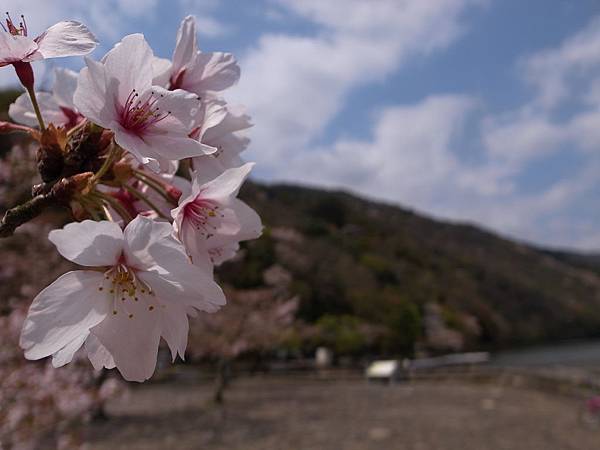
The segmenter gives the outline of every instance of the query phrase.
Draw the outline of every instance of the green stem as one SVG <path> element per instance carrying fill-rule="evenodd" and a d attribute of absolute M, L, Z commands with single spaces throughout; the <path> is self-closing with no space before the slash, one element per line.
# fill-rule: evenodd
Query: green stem
<path fill-rule="evenodd" d="M 110 212 L 108 208 L 105 204 L 102 204 L 102 209 L 106 219 L 112 222 L 116 222 L 116 221 Z"/>
<path fill-rule="evenodd" d="M 103 205 L 101 202 L 94 198 L 90 197 L 79 196 L 77 199 L 82 206 L 89 215 L 95 220 L 101 220 L 97 210 L 102 209 Z"/>
<path fill-rule="evenodd" d="M 118 146 L 113 143 L 108 154 L 99 170 L 94 175 L 92 182 L 94 184 L 98 183 L 101 179 L 111 167 L 119 152 Z"/>
<path fill-rule="evenodd" d="M 135 197 L 144 202 L 152 209 L 158 214 L 158 216 L 170 222 L 170 218 L 163 214 L 160 210 L 148 197 L 132 187 L 126 184 L 121 185 Z"/>
<path fill-rule="evenodd" d="M 133 219 L 129 212 L 122 206 L 118 200 L 114 198 L 99 191 L 95 191 L 89 194 L 89 195 L 97 197 L 101 199 L 115 210 L 126 222 L 130 222 Z"/>
<path fill-rule="evenodd" d="M 35 93 L 34 89 L 32 88 L 26 88 L 35 112 L 40 128 L 40 132 L 44 132 L 46 128 L 45 125 L 39 106 Z"/>
<path fill-rule="evenodd" d="M 133 169 L 133 176 L 151 188 L 164 198 L 167 202 L 177 207 L 177 202 L 169 195 L 161 184 L 150 176 L 140 171 Z"/>

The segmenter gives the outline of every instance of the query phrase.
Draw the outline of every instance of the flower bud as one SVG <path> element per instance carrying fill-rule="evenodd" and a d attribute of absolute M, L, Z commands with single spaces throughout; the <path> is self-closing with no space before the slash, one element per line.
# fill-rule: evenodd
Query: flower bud
<path fill-rule="evenodd" d="M 18 61 L 13 63 L 16 73 L 20 81 L 24 87 L 28 90 L 33 90 L 34 86 L 34 75 L 31 64 L 27 62 Z"/>
<path fill-rule="evenodd" d="M 132 170 L 131 166 L 128 162 L 124 160 L 120 160 L 114 164 L 112 169 L 114 176 L 116 180 L 122 183 L 126 183 L 130 179 L 132 175 Z"/>

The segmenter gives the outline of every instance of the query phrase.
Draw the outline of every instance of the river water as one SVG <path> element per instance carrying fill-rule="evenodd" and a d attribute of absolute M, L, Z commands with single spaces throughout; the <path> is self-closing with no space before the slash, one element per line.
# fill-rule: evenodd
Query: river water
<path fill-rule="evenodd" d="M 575 341 L 527 348 L 523 349 L 500 352 L 492 355 L 490 365 L 500 367 L 531 367 L 554 366 L 558 365 L 563 366 L 592 367 L 596 368 L 600 366 L 600 340 L 595 340 L 591 341 Z"/>

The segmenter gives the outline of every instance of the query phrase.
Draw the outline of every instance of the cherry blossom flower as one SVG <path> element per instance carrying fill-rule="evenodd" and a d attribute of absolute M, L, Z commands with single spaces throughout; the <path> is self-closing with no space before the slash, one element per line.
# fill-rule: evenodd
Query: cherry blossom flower
<path fill-rule="evenodd" d="M 211 122 L 200 122 L 192 133 L 193 137 L 208 145 L 217 149 L 215 153 L 199 157 L 193 159 L 194 169 L 202 170 L 203 176 L 214 178 L 227 169 L 241 166 L 245 163 L 240 156 L 241 152 L 245 150 L 250 140 L 239 132 L 251 127 L 250 118 L 242 106 L 231 106 L 222 101 L 214 101 L 210 108 L 218 113 L 220 120 Z"/>
<path fill-rule="evenodd" d="M 60 68 L 55 70 L 55 78 L 52 93 L 40 92 L 36 93 L 36 95 L 43 118 L 46 123 L 52 123 L 56 126 L 62 126 L 69 129 L 81 122 L 84 118 L 77 110 L 73 102 L 73 96 L 77 86 L 77 73 L 68 69 Z M 29 95 L 25 93 L 16 99 L 14 103 L 10 105 L 9 115 L 13 121 L 32 127 L 38 126 L 38 121 Z"/>
<path fill-rule="evenodd" d="M 24 85 L 29 88 L 33 88 L 33 73 L 29 63 L 37 60 L 60 57 L 85 55 L 89 53 L 97 46 L 98 42 L 91 32 L 81 23 L 73 21 L 62 21 L 52 26 L 39 36 L 34 38 L 28 35 L 29 31 L 24 17 L 21 15 L 21 21 L 17 27 L 7 12 L 6 26 L 2 25 L 0 32 L 0 67 L 12 64 Z"/>
<path fill-rule="evenodd" d="M 178 33 L 171 66 L 161 74 L 154 79 L 156 83 L 172 89 L 183 89 L 201 96 L 226 89 L 236 83 L 240 76 L 240 69 L 232 54 L 220 52 L 206 53 L 199 51 L 197 43 L 195 18 L 188 15 L 182 22 Z"/>
<path fill-rule="evenodd" d="M 179 239 L 184 245 L 194 264 L 205 267 L 207 263 L 207 257 L 216 256 L 212 263 L 221 262 L 224 255 L 231 256 L 237 249 L 236 244 L 240 241 L 257 238 L 261 234 L 262 228 L 260 219 L 254 210 L 236 197 L 241 185 L 253 167 L 253 163 L 248 163 L 238 168 L 228 169 L 219 176 L 207 182 L 195 172 L 191 192 L 187 197 L 182 197 L 177 208 L 172 211 L 174 229 Z"/>
<path fill-rule="evenodd" d="M 126 37 L 106 54 L 99 63 L 86 58 L 87 67 L 82 70 L 79 76 L 77 89 L 74 96 L 74 104 L 81 113 L 91 121 L 114 132 L 115 142 L 133 155 L 143 164 L 155 171 L 169 169 L 171 161 L 213 153 L 215 149 L 188 137 L 194 125 L 194 116 L 199 112 L 200 102 L 197 95 L 181 90 L 168 91 L 160 86 L 152 86 L 154 58 L 153 53 L 142 34 L 133 34 Z"/>
<path fill-rule="evenodd" d="M 181 245 L 173 238 L 171 224 L 137 216 L 123 231 L 116 223 L 105 221 L 95 222 L 90 220 L 66 225 L 62 230 L 54 230 L 48 236 L 62 256 L 89 269 L 68 272 L 38 294 L 31 305 L 21 334 L 20 345 L 25 351 L 26 358 L 36 360 L 52 355 L 54 366 L 60 366 L 69 362 L 77 350 L 85 343 L 85 351 L 95 368 L 116 366 L 127 381 L 143 381 L 151 377 L 155 369 L 159 341 L 162 336 L 169 346 L 173 359 L 179 354 L 182 358 L 187 344 L 188 322 L 186 311 L 192 309 L 213 312 L 226 302 L 223 293 L 208 274 L 191 265 Z"/>

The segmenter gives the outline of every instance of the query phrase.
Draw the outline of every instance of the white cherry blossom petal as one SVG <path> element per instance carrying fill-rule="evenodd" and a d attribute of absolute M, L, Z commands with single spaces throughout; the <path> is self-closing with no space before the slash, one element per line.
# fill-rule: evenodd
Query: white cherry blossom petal
<path fill-rule="evenodd" d="M 247 163 L 241 167 L 228 169 L 221 175 L 203 186 L 202 194 L 204 198 L 219 199 L 223 199 L 232 196 L 236 196 L 241 186 L 253 167 L 255 163 Z"/>
<path fill-rule="evenodd" d="M 112 102 L 107 102 L 106 99 L 116 94 L 118 89 L 117 82 L 108 80 L 104 66 L 100 63 L 85 57 L 86 66 L 79 72 L 77 88 L 73 97 L 74 104 L 79 112 L 93 122 L 105 128 L 110 128 L 117 114 L 116 105 Z"/>
<path fill-rule="evenodd" d="M 0 66 L 23 60 L 36 51 L 38 47 L 37 43 L 31 38 L 19 35 L 13 35 L 7 32 L 0 31 Z"/>
<path fill-rule="evenodd" d="M 182 265 L 178 266 L 176 273 L 143 272 L 138 276 L 155 291 L 158 298 L 164 299 L 168 301 L 177 302 L 183 306 L 192 307 L 202 311 L 211 313 L 217 311 L 222 306 L 226 304 L 226 300 L 223 291 L 212 278 L 212 274 L 207 274 L 197 269 L 199 268 L 188 262 L 186 266 Z"/>
<path fill-rule="evenodd" d="M 138 215 L 135 219 L 128 224 L 124 231 L 125 242 L 124 251 L 124 256 L 128 264 L 139 269 L 148 269 L 155 266 L 157 259 L 151 252 L 153 247 L 158 246 L 162 247 L 166 246 L 179 251 L 177 243 L 172 237 L 172 228 L 170 224 L 166 222 L 160 222 Z"/>
<path fill-rule="evenodd" d="M 160 307 L 152 296 L 140 293 L 138 302 L 128 300 L 123 304 L 117 302 L 117 314 L 112 313 L 108 314 L 105 319 L 90 330 L 93 335 L 97 337 L 100 342 L 113 357 L 116 367 L 126 380 L 131 381 L 143 382 L 151 377 L 155 369 L 160 338 Z"/>
<path fill-rule="evenodd" d="M 49 240 L 55 245 L 62 256 L 80 265 L 96 267 L 105 266 L 111 266 L 116 264 L 123 250 L 124 242 L 122 229 L 115 223 L 108 221 L 99 221 L 85 220 L 81 222 L 73 222 L 68 224 L 62 229 L 54 230 L 49 233 Z"/>
<path fill-rule="evenodd" d="M 36 360 L 52 355 L 60 350 L 103 320 L 107 315 L 110 306 L 104 297 L 98 295 L 98 288 L 101 284 L 103 279 L 102 273 L 91 271 L 72 271 L 63 275 L 37 295 L 30 308 L 21 333 L 20 345 L 25 351 L 25 358 Z"/>
<path fill-rule="evenodd" d="M 106 72 L 119 81 L 118 95 L 120 99 L 125 99 L 134 88 L 141 92 L 152 84 L 153 72 L 152 68 L 154 57 L 152 50 L 146 41 L 143 34 L 136 33 L 126 36 L 112 49 L 103 57 L 103 62 Z"/>
<path fill-rule="evenodd" d="M 223 52 L 205 53 L 200 52 L 197 56 L 193 65 L 186 74 L 185 81 L 182 88 L 198 94 L 205 92 L 215 91 L 216 92 L 224 90 L 236 84 L 240 77 L 240 68 L 232 54 Z"/>
<path fill-rule="evenodd" d="M 73 99 L 77 87 L 78 73 L 65 68 L 57 68 L 55 71 L 55 78 L 53 86 L 53 95 L 59 105 L 65 107 L 75 110 Z"/>
<path fill-rule="evenodd" d="M 171 302 L 170 301 L 160 312 L 161 328 L 161 332 L 162 336 L 167 343 L 171 352 L 173 363 L 178 354 L 183 361 L 185 358 L 185 350 L 187 346 L 189 327 L 185 306 Z"/>
<path fill-rule="evenodd" d="M 52 365 L 56 368 L 61 367 L 71 362 L 75 354 L 82 346 L 88 337 L 89 333 L 83 333 L 74 339 L 68 344 L 60 350 L 52 355 Z"/>
<path fill-rule="evenodd" d="M 260 217 L 254 209 L 253 209 L 244 202 L 236 198 L 232 200 L 231 206 L 240 224 L 240 231 L 236 237 L 238 239 L 242 241 L 256 239 L 262 234 L 263 226 Z"/>
<path fill-rule="evenodd" d="M 98 42 L 92 33 L 83 24 L 73 21 L 62 21 L 50 27 L 41 35 L 36 40 L 38 46 L 37 51 L 24 60 L 29 61 L 41 59 L 71 56 L 81 56 L 90 53 L 98 44 Z"/>
<path fill-rule="evenodd" d="M 84 345 L 86 353 L 87 351 L 88 358 L 92 364 L 95 370 L 101 370 L 102 368 L 111 369 L 115 367 L 114 359 L 107 349 L 103 346 L 95 335 L 91 334 L 87 338 Z"/>
<path fill-rule="evenodd" d="M 154 172 L 157 173 L 161 170 L 166 163 L 163 163 L 164 159 L 156 153 L 154 147 L 140 137 L 130 133 L 125 130 L 117 122 L 111 122 L 111 124 L 108 128 L 112 129 L 115 133 L 114 138 L 115 142 L 121 147 L 125 149 L 141 163 Z"/>
<path fill-rule="evenodd" d="M 29 95 L 25 93 L 19 96 L 9 107 L 9 116 L 14 121 L 32 127 L 38 126 L 38 121 L 32 104 Z M 53 95 L 45 92 L 37 92 L 36 97 L 45 123 L 52 123 L 57 126 L 61 126 L 68 122 L 68 118 L 62 112 L 59 105 Z"/>
<path fill-rule="evenodd" d="M 182 21 L 177 34 L 175 49 L 173 55 L 173 68 L 177 71 L 185 67 L 188 62 L 195 58 L 198 51 L 196 27 L 194 16 L 187 16 Z"/>
<path fill-rule="evenodd" d="M 160 86 L 167 89 L 169 82 L 169 72 L 171 65 L 171 61 L 165 58 L 161 58 L 154 56 L 152 62 L 152 68 L 153 76 L 152 85 Z"/>

